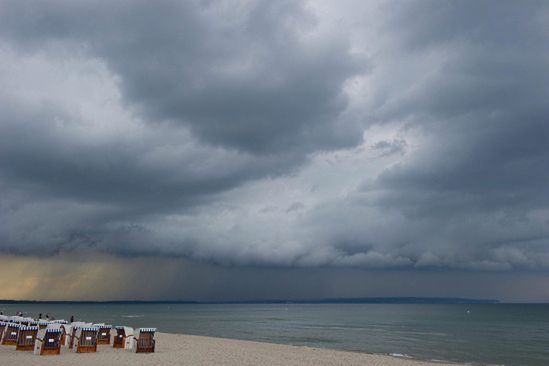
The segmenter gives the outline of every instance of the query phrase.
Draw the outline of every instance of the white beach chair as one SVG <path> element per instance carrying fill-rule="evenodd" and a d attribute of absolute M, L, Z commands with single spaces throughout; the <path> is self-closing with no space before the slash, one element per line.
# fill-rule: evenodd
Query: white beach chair
<path fill-rule="evenodd" d="M 112 325 L 100 324 L 98 325 L 93 325 L 98 327 L 98 342 L 97 340 L 98 345 L 110 345 L 111 341 L 111 335 Z"/>
<path fill-rule="evenodd" d="M 23 325 L 19 328 L 19 332 L 16 344 L 16 350 L 21 351 L 33 351 L 35 344 L 36 337 L 39 329 L 38 326 L 31 326 Z"/>
<path fill-rule="evenodd" d="M 85 327 L 92 326 L 92 323 L 82 322 L 74 322 L 65 326 L 66 332 L 67 332 L 64 346 L 68 347 L 69 349 L 73 348 L 76 332 L 79 327 Z"/>
<path fill-rule="evenodd" d="M 1 344 L 4 345 L 16 345 L 19 332 L 20 324 L 13 322 L 8 322 L 5 329 Z"/>
<path fill-rule="evenodd" d="M 74 344 L 72 350 L 78 353 L 88 353 L 97 351 L 97 341 L 98 327 L 90 326 L 85 327 L 77 327 L 74 338 Z"/>
<path fill-rule="evenodd" d="M 44 329 L 39 329 L 34 348 L 34 355 L 59 355 L 61 347 L 61 340 L 63 332 L 60 326 L 56 326 L 54 325 Z"/>
<path fill-rule="evenodd" d="M 124 326 L 115 326 L 115 333 L 113 341 L 113 348 L 119 348 L 129 350 L 131 350 L 133 346 L 133 340 L 134 332 L 133 328 Z"/>

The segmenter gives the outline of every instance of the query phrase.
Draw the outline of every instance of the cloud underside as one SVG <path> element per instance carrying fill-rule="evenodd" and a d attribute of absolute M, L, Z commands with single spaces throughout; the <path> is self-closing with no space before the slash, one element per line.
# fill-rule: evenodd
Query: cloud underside
<path fill-rule="evenodd" d="M 75 251 L 103 252 L 123 256 L 178 256 L 208 263 L 273 267 L 450 268 L 468 270 L 548 269 L 549 265 L 549 100 L 548 4 L 541 2 L 472 2 L 343 3 L 333 10 L 328 5 L 287 2 L 122 2 L 116 5 L 92 1 L 72 3 L 52 1 L 3 1 L 0 10 L 0 249 L 5 253 L 45 255 Z"/>

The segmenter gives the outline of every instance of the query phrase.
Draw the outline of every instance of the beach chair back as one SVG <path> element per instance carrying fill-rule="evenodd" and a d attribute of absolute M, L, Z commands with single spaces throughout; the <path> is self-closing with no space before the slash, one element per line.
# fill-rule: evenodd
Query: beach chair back
<path fill-rule="evenodd" d="M 33 351 L 37 334 L 39 329 L 38 326 L 20 326 L 18 336 L 16 344 L 16 350 L 21 351 Z"/>
<path fill-rule="evenodd" d="M 111 332 L 112 326 L 110 325 L 99 325 L 98 328 L 98 334 L 97 341 L 98 345 L 109 345 L 111 340 Z"/>
<path fill-rule="evenodd" d="M 153 353 L 155 350 L 155 341 L 154 337 L 155 337 L 156 328 L 140 328 L 135 336 L 135 340 L 134 349 L 136 353 Z"/>
<path fill-rule="evenodd" d="M 51 329 L 45 329 L 39 330 L 36 340 L 34 350 L 34 354 L 39 355 L 59 355 L 61 348 L 61 338 L 63 331 L 61 328 L 55 328 Z"/>
<path fill-rule="evenodd" d="M 10 322 L 11 323 L 7 323 L 6 328 L 4 332 L 4 336 L 2 340 L 2 345 L 16 345 L 18 337 L 20 325 L 19 324 Z"/>
<path fill-rule="evenodd" d="M 98 327 L 83 327 L 78 329 L 76 333 L 75 340 L 76 344 L 75 345 L 77 353 L 82 353 L 97 352 L 97 343 Z"/>

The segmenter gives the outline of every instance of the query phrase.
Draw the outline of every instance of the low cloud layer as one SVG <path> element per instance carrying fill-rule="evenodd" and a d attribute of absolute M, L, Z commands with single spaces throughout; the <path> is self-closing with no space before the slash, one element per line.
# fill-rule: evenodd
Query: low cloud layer
<path fill-rule="evenodd" d="M 548 40 L 549 8 L 545 2 L 385 2 L 240 2 L 122 2 L 117 5 L 89 1 L 72 4 L 51 0 L 34 2 L 2 1 L 0 10 L 0 248 L 4 253 L 42 255 L 83 250 L 125 256 L 177 256 L 204 263 L 272 268 L 319 267 L 425 270 L 544 270 L 549 268 L 549 107 Z"/>

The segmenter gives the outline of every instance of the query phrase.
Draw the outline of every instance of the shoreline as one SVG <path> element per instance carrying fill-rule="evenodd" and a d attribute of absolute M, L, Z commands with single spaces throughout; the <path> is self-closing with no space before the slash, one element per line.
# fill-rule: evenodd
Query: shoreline
<path fill-rule="evenodd" d="M 16 351 L 14 346 L 0 346 L 0 364 L 4 365 L 72 365 L 77 364 L 84 366 L 117 364 L 118 366 L 181 365 L 189 366 L 208 365 L 240 366 L 244 365 L 255 366 L 285 366 L 289 365 L 302 366 L 337 366 L 342 365 L 373 366 L 463 366 L 471 364 L 442 361 L 428 361 L 392 355 L 340 350 L 303 346 L 298 346 L 264 342 L 171 333 L 157 333 L 157 352 L 153 354 L 139 354 L 112 348 L 112 346 L 98 346 L 98 353 L 76 354 L 63 348 L 60 356 L 37 356 L 29 352 Z"/>

